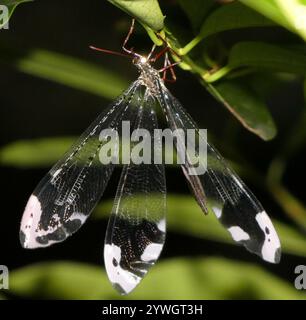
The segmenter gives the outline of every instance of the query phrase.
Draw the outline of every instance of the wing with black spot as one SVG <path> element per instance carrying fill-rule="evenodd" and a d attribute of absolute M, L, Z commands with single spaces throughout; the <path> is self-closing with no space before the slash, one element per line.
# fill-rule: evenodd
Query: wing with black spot
<path fill-rule="evenodd" d="M 164 245 L 165 235 L 166 187 L 164 169 L 163 164 L 154 164 L 152 158 L 154 152 L 157 157 L 162 151 L 161 144 L 157 143 L 154 148 L 154 129 L 157 129 L 157 122 L 154 106 L 156 102 L 155 98 L 146 91 L 139 102 L 139 108 L 135 126 L 136 132 L 141 132 L 136 129 L 146 129 L 149 134 L 141 141 L 147 148 L 151 149 L 151 157 L 143 163 L 136 164 L 133 158 L 130 164 L 124 166 L 107 230 L 104 249 L 104 259 L 107 273 L 110 280 L 114 287 L 122 294 L 126 294 L 133 290 L 138 284 L 158 258 Z M 142 153 L 148 155 L 148 149 Z M 135 152 L 137 145 L 135 145 L 132 152 Z M 155 143 L 158 142 L 158 137 L 155 137 Z"/>
<path fill-rule="evenodd" d="M 36 188 L 30 198 L 27 204 L 21 221 L 20 238 L 23 247 L 28 248 L 44 247 L 64 240 L 73 233 L 77 231 L 86 220 L 103 193 L 113 170 L 113 164 L 102 164 L 100 151 L 106 142 L 101 135 L 104 129 L 113 130 L 120 130 L 122 121 L 126 120 L 130 120 L 134 117 L 135 95 L 140 88 L 138 83 L 135 82 L 91 124 L 78 140 L 63 157 L 49 172 L 42 180 Z"/>
<path fill-rule="evenodd" d="M 189 129 L 194 129 L 196 133 L 196 139 L 193 141 L 188 141 L 188 136 L 186 133 L 186 140 L 178 139 L 177 144 L 178 154 L 185 152 L 186 162 L 181 166 L 197 201 L 206 214 L 210 208 L 214 212 L 216 216 L 223 225 L 230 233 L 234 241 L 244 245 L 250 251 L 260 256 L 265 260 L 274 263 L 279 263 L 281 250 L 279 239 L 270 219 L 257 199 L 228 165 L 222 157 L 213 146 L 208 143 L 206 137 L 199 129 L 195 123 L 176 98 L 160 83 L 159 86 L 160 92 L 159 99 L 162 107 L 166 115 L 170 126 L 172 130 L 179 129 L 186 131 Z M 206 145 L 207 149 L 207 157 L 202 160 L 200 156 L 198 167 L 204 161 L 207 169 L 204 173 L 196 174 L 187 146 L 188 143 L 194 146 L 194 150 L 199 154 L 199 144 Z"/>

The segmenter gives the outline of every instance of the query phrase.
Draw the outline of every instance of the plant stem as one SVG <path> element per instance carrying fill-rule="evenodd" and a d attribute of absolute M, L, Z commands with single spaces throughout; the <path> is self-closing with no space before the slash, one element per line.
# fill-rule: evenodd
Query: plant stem
<path fill-rule="evenodd" d="M 203 78 L 206 82 L 211 83 L 217 81 L 226 75 L 232 70 L 229 66 L 226 66 L 211 74 L 208 72 L 205 74 Z"/>
<path fill-rule="evenodd" d="M 203 38 L 200 33 L 186 45 L 182 48 L 180 48 L 178 52 L 179 52 L 180 55 L 185 55 L 189 53 L 193 48 L 203 40 Z"/>

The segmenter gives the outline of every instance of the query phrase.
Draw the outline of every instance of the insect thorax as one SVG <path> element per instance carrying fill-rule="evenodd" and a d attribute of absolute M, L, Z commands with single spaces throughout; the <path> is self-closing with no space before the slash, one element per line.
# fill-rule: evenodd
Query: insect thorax
<path fill-rule="evenodd" d="M 146 87 L 150 92 L 153 96 L 159 95 L 158 94 L 158 88 L 157 83 L 161 81 L 162 81 L 159 74 L 157 70 L 152 67 L 146 60 L 139 59 L 139 60 L 135 62 L 136 67 L 138 68 L 140 72 L 140 77 L 139 75 L 138 81 Z"/>

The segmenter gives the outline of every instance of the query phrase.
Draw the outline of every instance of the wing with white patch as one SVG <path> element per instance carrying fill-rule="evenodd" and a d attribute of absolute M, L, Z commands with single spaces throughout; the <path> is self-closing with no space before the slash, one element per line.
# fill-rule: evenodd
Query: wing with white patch
<path fill-rule="evenodd" d="M 120 130 L 122 121 L 126 119 L 130 120 L 133 116 L 134 112 L 133 107 L 135 103 L 134 99 L 135 93 L 139 89 L 139 85 L 135 82 L 104 112 L 98 117 L 82 135 L 79 139 L 64 156 L 50 171 L 42 180 L 36 188 L 30 198 L 27 204 L 21 221 L 20 238 L 21 243 L 24 248 L 31 248 L 44 247 L 64 240 L 73 233 L 78 230 L 85 221 L 99 200 L 107 184 L 113 170 L 113 164 L 101 164 L 100 151 L 106 142 L 102 134 L 104 129 L 115 129 Z"/>
<path fill-rule="evenodd" d="M 223 225 L 230 233 L 234 241 L 244 245 L 250 251 L 260 256 L 265 260 L 274 263 L 278 263 L 280 259 L 281 251 L 280 241 L 270 219 L 257 199 L 227 164 L 220 154 L 207 141 L 206 136 L 202 135 L 197 126 L 190 116 L 181 105 L 161 83 L 159 84 L 160 94 L 159 100 L 166 115 L 170 126 L 172 130 L 180 128 L 186 132 L 187 129 L 195 129 L 197 144 L 193 141 L 188 141 L 188 135 L 185 141 L 177 139 L 177 149 L 185 150 L 187 162 L 182 166 L 183 170 L 196 199 L 204 212 L 208 213 L 207 205 L 212 209 L 216 216 Z M 204 174 L 198 175 L 194 174 L 194 168 L 189 161 L 190 157 L 186 145 L 189 143 L 195 145 L 196 152 L 200 142 L 207 145 L 207 169 Z"/>
<path fill-rule="evenodd" d="M 106 234 L 104 252 L 104 258 L 106 270 L 109 278 L 114 287 L 122 294 L 126 294 L 133 290 L 145 275 L 149 269 L 157 260 L 162 250 L 165 239 L 165 235 L 166 187 L 164 169 L 163 164 L 154 164 L 152 160 L 153 153 L 157 156 L 162 153 L 161 144 L 157 143 L 158 137 L 156 137 L 154 147 L 154 135 L 153 130 L 157 128 L 157 120 L 154 108 L 156 101 L 150 94 L 145 94 L 139 103 L 139 109 L 136 121 L 135 129 L 145 129 L 151 134 L 142 137 L 142 146 L 149 149 L 142 153 L 148 155 L 148 151 L 151 151 L 151 158 L 142 163 L 136 164 L 132 160 L 130 164 L 124 166 L 121 177 Z M 131 151 L 137 152 L 143 148 L 137 150 L 138 142 Z M 141 134 L 141 130 L 137 131 Z"/>

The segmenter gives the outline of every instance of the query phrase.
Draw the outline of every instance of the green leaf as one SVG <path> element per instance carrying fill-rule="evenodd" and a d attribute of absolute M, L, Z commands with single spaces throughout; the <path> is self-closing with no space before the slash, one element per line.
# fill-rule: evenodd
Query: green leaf
<path fill-rule="evenodd" d="M 264 71 L 269 70 L 275 72 L 289 73 L 297 75 L 306 75 L 306 56 L 304 51 L 302 51 L 300 47 L 283 47 L 262 42 L 249 41 L 247 42 L 240 42 L 236 44 L 231 48 L 228 59 L 228 64 L 213 73 L 208 72 L 204 75 L 204 79 L 208 82 L 214 82 L 224 77 L 234 70 L 240 68 L 247 68 L 242 75 L 247 72 L 260 71 Z"/>
<path fill-rule="evenodd" d="M 217 3 L 213 0 L 205 0 L 207 1 L 199 0 L 178 0 L 178 2 L 180 6 L 186 14 L 189 19 L 191 22 L 193 29 L 195 30 L 199 29 L 208 13 L 213 7 Z"/>
<path fill-rule="evenodd" d="M 7 23 L 10 19 L 14 11 L 18 5 L 25 2 L 30 2 L 34 0 L 0 0 L 0 5 L 5 5 L 8 9 L 8 18 L 7 20 L 3 20 L 0 24 L 0 29 L 7 24 Z"/>
<path fill-rule="evenodd" d="M 239 0 L 240 2 L 258 12 L 263 15 L 267 17 L 278 24 L 282 25 L 286 28 L 291 29 L 290 25 L 278 7 L 274 0 L 267 0 L 263 1 L 253 0 Z"/>
<path fill-rule="evenodd" d="M 234 81 L 223 81 L 213 85 L 209 84 L 204 84 L 212 95 L 224 105 L 241 123 L 247 129 L 260 137 L 264 140 L 270 140 L 276 136 L 276 128 L 273 120 L 266 106 L 265 102 L 246 85 L 242 83 Z"/>
<path fill-rule="evenodd" d="M 305 41 L 306 39 L 306 5 L 299 0 L 275 0 L 276 4 L 277 3 L 280 10 L 287 19 L 287 20 L 295 30 L 295 32 L 301 36 Z"/>
<path fill-rule="evenodd" d="M 85 264 L 68 262 L 53 262 L 31 265 L 11 272 L 10 279 L 10 292 L 16 295 L 27 298 L 60 299 L 150 299 L 287 299 L 305 299 L 305 294 L 296 290 L 292 285 L 266 271 L 258 266 L 231 260 L 219 258 L 187 258 L 176 258 L 158 262 L 138 287 L 127 297 L 119 296 L 111 286 L 104 271 L 99 267 Z"/>
<path fill-rule="evenodd" d="M 258 12 L 291 31 L 300 35 L 305 41 L 306 37 L 306 27 L 305 23 L 306 19 L 306 14 L 305 5 L 299 0 L 267 0 L 263 1 L 253 0 L 238 0 L 242 3 Z"/>
<path fill-rule="evenodd" d="M 222 6 L 218 9 L 213 12 L 205 21 L 202 26 L 200 31 L 202 38 L 204 38 L 217 33 L 230 30 L 237 29 L 253 27 L 261 27 L 274 26 L 275 24 L 270 20 L 259 14 L 258 14 L 246 7 L 235 1 L 234 3 L 227 5 Z"/>
<path fill-rule="evenodd" d="M 302 75 L 306 75 L 306 55 L 302 53 L 299 49 L 292 48 L 288 49 L 282 47 L 261 42 L 240 42 L 233 46 L 230 52 L 228 64 L 226 67 L 230 70 L 241 67 L 250 67 L 262 69 L 268 69 L 274 71 L 293 73 Z"/>
<path fill-rule="evenodd" d="M 157 0 L 107 0 L 114 5 L 118 7 L 130 15 L 135 18 L 141 23 L 149 27 L 155 31 L 159 31 L 163 29 L 164 25 L 164 17 L 160 8 L 159 4 Z"/>
<path fill-rule="evenodd" d="M 227 231 L 221 225 L 213 214 L 204 215 L 193 197 L 185 195 L 181 195 L 167 194 L 167 226 L 169 230 L 208 240 L 231 244 L 235 245 Z M 299 256 L 306 257 L 306 238 L 294 229 L 280 222 L 273 220 L 273 222 L 280 237 L 282 245 L 282 252 L 290 254 L 294 254 Z M 108 218 L 112 208 L 113 202 L 112 200 L 110 201 L 104 201 L 97 207 L 93 213 L 93 218 Z M 185 219 L 187 215 L 189 219 Z M 205 249 L 203 249 L 203 253 L 205 253 Z M 241 250 L 245 250 L 242 247 Z"/>
<path fill-rule="evenodd" d="M 112 99 L 120 94 L 128 86 L 128 82 L 121 76 L 117 75 L 112 71 L 76 58 L 45 50 L 37 49 L 30 50 L 28 53 L 19 55 L 19 54 L 11 50 L 2 49 L 2 55 L 0 58 L 0 62 L 12 65 L 18 70 L 31 75 L 39 77 L 65 85 L 110 99 Z"/>
<path fill-rule="evenodd" d="M 5 146 L 0 149 L 0 165 L 20 167 L 22 168 L 35 167 L 46 167 L 51 165 L 55 163 L 67 150 L 72 144 L 76 139 L 72 137 L 59 137 L 57 138 L 47 138 L 32 140 L 23 140 L 11 143 Z"/>
<path fill-rule="evenodd" d="M 201 27 L 199 35 L 196 37 L 189 43 L 180 51 L 182 54 L 186 54 L 200 42 L 205 38 L 214 34 L 226 31 L 237 29 L 255 27 L 261 27 L 274 26 L 275 24 L 270 20 L 261 15 L 256 13 L 252 10 L 241 4 L 235 1 L 234 3 L 222 6 L 211 13 L 206 19 Z"/>

